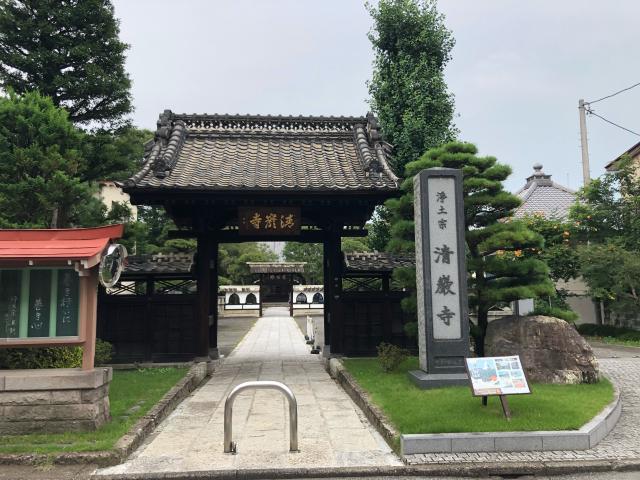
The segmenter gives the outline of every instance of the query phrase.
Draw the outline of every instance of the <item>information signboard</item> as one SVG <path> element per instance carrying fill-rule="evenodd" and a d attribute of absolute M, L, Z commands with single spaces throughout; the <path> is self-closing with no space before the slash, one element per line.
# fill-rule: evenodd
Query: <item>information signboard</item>
<path fill-rule="evenodd" d="M 466 358 L 466 364 L 473 393 L 474 396 L 525 394 L 531 393 L 519 356 L 492 357 Z"/>

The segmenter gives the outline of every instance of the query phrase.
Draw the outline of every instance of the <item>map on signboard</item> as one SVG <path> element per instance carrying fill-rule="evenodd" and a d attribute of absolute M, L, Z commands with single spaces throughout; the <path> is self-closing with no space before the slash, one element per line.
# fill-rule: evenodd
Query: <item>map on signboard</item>
<path fill-rule="evenodd" d="M 465 358 L 473 393 L 476 396 L 523 394 L 527 394 L 531 393 L 519 356 Z"/>

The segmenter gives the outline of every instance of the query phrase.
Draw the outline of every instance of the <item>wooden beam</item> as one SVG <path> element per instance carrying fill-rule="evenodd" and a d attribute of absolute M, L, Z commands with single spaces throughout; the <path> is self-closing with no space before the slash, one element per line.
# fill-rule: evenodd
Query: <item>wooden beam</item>
<path fill-rule="evenodd" d="M 208 235 L 215 234 L 216 240 L 220 243 L 257 242 L 262 241 L 287 241 L 309 243 L 321 243 L 326 239 L 327 233 L 322 230 L 305 230 L 301 231 L 300 235 L 279 235 L 275 236 L 245 235 L 240 235 L 237 230 L 225 230 L 214 232 L 200 232 L 189 230 L 173 230 L 168 232 L 168 238 L 172 239 L 181 238 L 197 238 L 203 235 Z M 365 229 L 343 229 L 341 232 L 341 237 L 366 237 L 369 232 Z"/>

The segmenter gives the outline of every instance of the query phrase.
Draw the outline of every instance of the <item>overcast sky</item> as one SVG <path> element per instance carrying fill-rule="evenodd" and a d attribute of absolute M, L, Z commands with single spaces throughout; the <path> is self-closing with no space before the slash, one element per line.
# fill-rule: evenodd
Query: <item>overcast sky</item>
<path fill-rule="evenodd" d="M 126 66 L 133 81 L 134 123 L 153 130 L 159 113 L 167 108 L 175 112 L 330 115 L 363 115 L 368 110 L 366 81 L 370 78 L 373 54 L 367 36 L 372 23 L 361 0 L 152 0 L 115 0 L 116 15 L 121 21 L 121 38 L 131 45 Z M 494 155 L 514 169 L 506 186 L 513 191 L 522 186 L 534 163 L 539 161 L 554 180 L 575 189 L 582 185 L 577 99 L 594 100 L 640 81 L 640 64 L 638 60 L 640 2 L 636 0 L 543 0 L 522 2 L 514 0 L 440 0 L 439 7 L 457 42 L 446 74 L 449 87 L 456 99 L 456 121 L 462 140 L 476 142 L 482 154 Z M 592 177 L 601 175 L 605 164 L 636 143 L 640 139 L 592 116 L 587 118 Z M 592 106 L 598 114 L 640 133 L 638 105 L 640 87 Z"/>

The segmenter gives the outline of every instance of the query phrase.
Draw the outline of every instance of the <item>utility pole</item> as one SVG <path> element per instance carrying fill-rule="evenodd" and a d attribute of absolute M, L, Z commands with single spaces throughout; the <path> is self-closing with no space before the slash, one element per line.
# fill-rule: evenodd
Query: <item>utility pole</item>
<path fill-rule="evenodd" d="M 579 121 L 580 125 L 581 147 L 582 156 L 583 178 L 583 185 L 586 186 L 590 181 L 590 175 L 589 158 L 587 137 L 586 122 L 586 114 L 585 103 L 583 99 L 579 99 Z"/>

